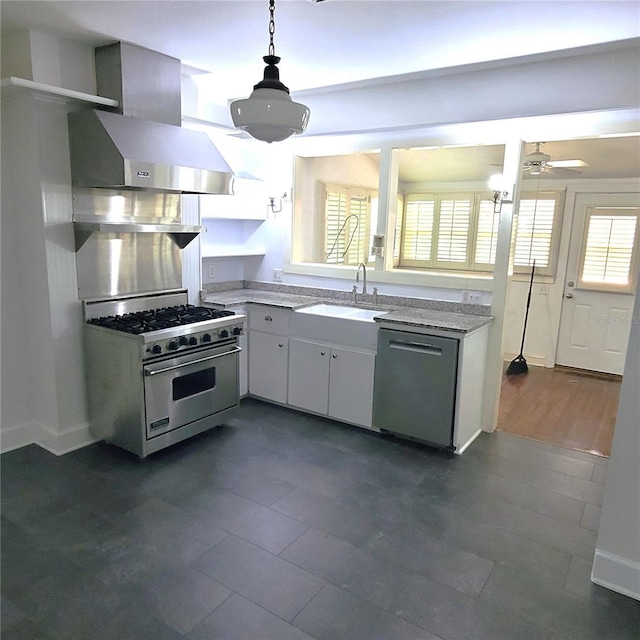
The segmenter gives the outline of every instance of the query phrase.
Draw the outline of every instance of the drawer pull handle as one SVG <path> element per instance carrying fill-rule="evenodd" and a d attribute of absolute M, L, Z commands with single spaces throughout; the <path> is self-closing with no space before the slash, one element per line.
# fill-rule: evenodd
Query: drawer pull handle
<path fill-rule="evenodd" d="M 335 359 L 337 358 L 337 355 L 336 354 L 332 354 L 332 358 Z"/>
<path fill-rule="evenodd" d="M 322 356 L 326 355 L 325 354 L 325 351 L 321 351 L 320 354 Z"/>
<path fill-rule="evenodd" d="M 264 319 L 264 320 L 268 322 L 272 322 L 273 320 L 271 316 L 267 315 L 266 315 Z"/>
<path fill-rule="evenodd" d="M 281 349 L 283 347 L 283 343 L 279 343 L 278 347 L 279 346 Z"/>

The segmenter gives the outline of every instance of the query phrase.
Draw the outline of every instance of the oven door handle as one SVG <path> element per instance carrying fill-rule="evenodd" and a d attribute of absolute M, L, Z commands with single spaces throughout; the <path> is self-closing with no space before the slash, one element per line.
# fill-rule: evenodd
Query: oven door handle
<path fill-rule="evenodd" d="M 145 366 L 144 373 L 145 376 L 151 376 L 164 373 L 191 365 L 201 363 L 221 357 L 238 353 L 242 351 L 241 347 L 236 347 L 232 350 L 226 351 L 222 353 L 198 359 L 172 366 L 159 369 L 150 369 Z"/>

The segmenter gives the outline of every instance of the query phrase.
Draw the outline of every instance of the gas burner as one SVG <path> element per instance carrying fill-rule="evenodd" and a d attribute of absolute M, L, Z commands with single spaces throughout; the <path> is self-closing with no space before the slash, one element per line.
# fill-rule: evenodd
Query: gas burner
<path fill-rule="evenodd" d="M 134 334 L 139 334 L 210 320 L 214 320 L 235 315 L 233 311 L 225 310 L 220 310 L 186 304 L 151 310 L 138 311 L 116 316 L 106 316 L 89 319 L 88 323 L 114 330 Z"/>

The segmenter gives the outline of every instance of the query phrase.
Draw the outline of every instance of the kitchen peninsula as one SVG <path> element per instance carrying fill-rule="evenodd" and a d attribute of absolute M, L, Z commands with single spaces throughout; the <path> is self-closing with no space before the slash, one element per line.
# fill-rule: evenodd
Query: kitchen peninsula
<path fill-rule="evenodd" d="M 493 319 L 488 313 L 488 307 L 414 298 L 380 295 L 375 306 L 367 296 L 354 305 L 349 292 L 306 287 L 236 282 L 202 293 L 202 303 L 219 308 L 230 308 L 247 314 L 249 319 L 241 369 L 241 389 L 243 394 L 376 431 L 389 432 L 461 454 L 481 431 L 482 396 L 488 329 Z M 384 394 L 380 387 L 382 376 L 378 347 L 378 329 L 389 331 L 391 336 L 415 338 L 409 342 L 411 352 L 420 350 L 419 342 L 428 337 L 434 341 L 448 341 L 455 348 L 449 368 L 451 378 L 449 406 L 445 413 L 452 427 L 445 427 L 445 438 L 433 439 L 427 430 L 415 436 L 400 426 L 388 426 L 381 417 Z M 429 398 L 432 381 L 440 377 L 438 370 L 428 369 L 413 396 L 417 403 L 422 395 Z M 418 412 L 426 425 L 429 421 L 432 407 L 423 404 Z M 440 351 L 429 345 L 427 351 L 440 363 Z M 365 320 L 360 313 L 350 313 L 348 309 L 369 310 Z M 401 378 L 413 372 L 407 371 L 393 374 Z M 330 314 L 332 308 L 345 314 Z M 439 396 L 434 387 L 434 403 Z"/>

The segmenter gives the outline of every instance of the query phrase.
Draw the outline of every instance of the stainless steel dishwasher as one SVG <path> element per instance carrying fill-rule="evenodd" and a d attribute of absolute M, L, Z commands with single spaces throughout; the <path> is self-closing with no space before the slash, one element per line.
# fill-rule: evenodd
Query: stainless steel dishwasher
<path fill-rule="evenodd" d="M 453 431 L 455 411 L 457 371 L 459 341 L 455 339 L 386 329 L 380 329 L 378 335 L 378 348 L 375 367 L 374 426 L 381 430 L 442 448 L 453 450 Z"/>

